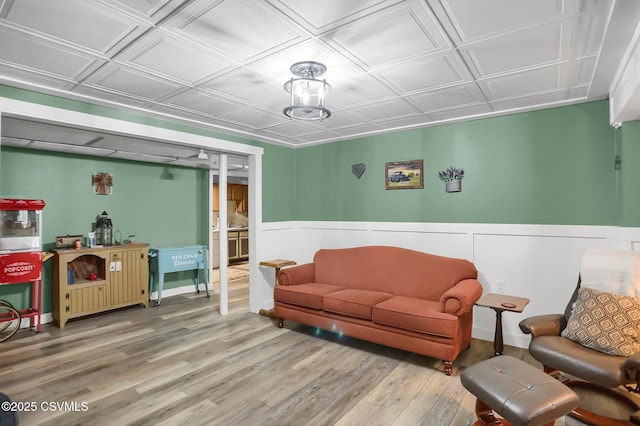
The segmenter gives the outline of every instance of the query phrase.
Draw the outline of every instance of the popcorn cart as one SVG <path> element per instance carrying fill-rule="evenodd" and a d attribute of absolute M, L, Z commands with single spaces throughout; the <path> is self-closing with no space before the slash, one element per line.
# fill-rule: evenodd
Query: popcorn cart
<path fill-rule="evenodd" d="M 17 325 L 11 334 L 15 333 L 20 325 L 21 318 L 30 318 L 30 326 L 39 332 L 41 323 L 40 319 L 42 306 L 42 211 L 45 205 L 44 200 L 17 199 L 0 198 L 0 285 L 7 285 L 29 283 L 31 289 L 30 306 L 23 309 L 16 309 L 6 302 L 0 303 L 0 330 L 6 334 L 7 328 L 11 328 Z"/>

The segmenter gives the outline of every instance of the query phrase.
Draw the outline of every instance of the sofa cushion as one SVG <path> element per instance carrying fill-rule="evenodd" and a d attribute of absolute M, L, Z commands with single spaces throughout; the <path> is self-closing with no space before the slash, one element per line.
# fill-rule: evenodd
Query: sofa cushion
<path fill-rule="evenodd" d="M 428 300 L 399 296 L 395 296 L 387 300 L 376 304 L 373 308 L 372 315 L 372 319 L 374 323 L 430 334 L 446 337 L 456 337 L 458 329 L 458 318 L 454 315 L 444 313 L 440 311 L 440 303 Z"/>
<path fill-rule="evenodd" d="M 371 320 L 372 310 L 373 305 L 393 297 L 393 295 L 389 293 L 373 291 L 352 289 L 345 289 L 325 295 L 323 299 L 323 309 L 327 311 L 364 319 Z"/>
<path fill-rule="evenodd" d="M 400 296 L 413 297 L 436 301 L 448 290 L 464 279 L 477 279 L 477 271 L 472 263 L 463 259 L 449 258 L 403 248 L 386 246 L 364 246 L 344 249 L 322 249 L 317 251 L 314 257 L 315 274 L 314 281 L 342 286 L 343 288 L 359 289 L 391 293 Z"/>
<path fill-rule="evenodd" d="M 324 295 L 344 289 L 343 287 L 329 284 L 313 283 L 304 284 L 289 286 L 276 286 L 274 290 L 274 300 L 281 302 L 316 309 L 322 309 L 322 300 Z"/>

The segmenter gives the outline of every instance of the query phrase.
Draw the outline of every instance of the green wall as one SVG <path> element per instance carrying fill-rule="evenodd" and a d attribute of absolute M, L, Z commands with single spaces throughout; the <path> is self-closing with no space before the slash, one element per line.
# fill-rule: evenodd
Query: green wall
<path fill-rule="evenodd" d="M 0 85 L 0 96 L 258 146 L 264 148 L 262 203 L 264 222 L 306 220 L 555 224 L 640 226 L 640 200 L 634 188 L 640 174 L 629 166 L 640 160 L 640 123 L 627 123 L 616 133 L 608 124 L 608 103 L 604 101 L 439 126 L 304 148 L 294 149 L 224 135 L 204 129 Z M 179 167 L 170 168 L 174 179 L 163 179 L 164 165 L 2 147 L 0 151 L 0 195 L 43 198 L 47 203 L 44 213 L 44 249 L 52 248 L 56 235 L 86 233 L 98 214 L 106 210 L 123 236 L 135 234 L 136 240 L 154 245 L 183 244 L 207 244 L 208 175 L 206 171 Z M 384 190 L 384 162 L 424 159 L 424 190 Z M 447 194 L 436 173 L 450 165 L 466 169 L 461 193 Z M 114 179 L 113 196 L 96 196 L 91 193 L 90 176 L 95 171 L 111 172 Z M 51 311 L 51 261 L 44 268 L 44 312 Z M 0 289 L 0 297 L 17 304 L 26 296 L 26 285 L 21 294 L 14 295 L 16 286 Z M 175 274 L 166 281 L 166 289 L 191 284 L 187 274 Z M 363 162 L 368 168 L 360 180 L 351 175 L 351 165 Z M 623 157 L 623 170 L 616 172 L 613 165 L 616 152 Z"/>
<path fill-rule="evenodd" d="M 303 220 L 371 221 L 600 225 L 615 225 L 617 220 L 616 177 L 613 163 L 615 154 L 614 131 L 608 124 L 608 101 L 601 101 L 570 106 L 439 126 L 304 148 L 296 150 L 296 219 Z M 385 162 L 415 159 L 424 159 L 424 189 L 385 190 Z M 449 166 L 462 167 L 465 171 L 461 193 L 446 193 L 436 174 Z M 352 175 L 351 166 L 356 163 L 364 163 L 368 169 L 359 180 Z"/>

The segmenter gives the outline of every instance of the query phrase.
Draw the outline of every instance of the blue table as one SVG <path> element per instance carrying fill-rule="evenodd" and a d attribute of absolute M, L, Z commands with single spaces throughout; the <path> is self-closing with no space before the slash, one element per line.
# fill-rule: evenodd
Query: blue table
<path fill-rule="evenodd" d="M 190 270 L 194 270 L 194 277 L 196 292 L 199 293 L 199 270 L 203 270 L 207 297 L 209 297 L 207 259 L 208 261 L 207 248 L 203 245 L 195 245 L 191 246 L 181 246 L 149 248 L 149 296 L 152 294 L 155 277 L 158 274 L 158 297 L 156 302 L 156 306 L 160 305 L 162 297 L 164 274 L 167 273 Z"/>

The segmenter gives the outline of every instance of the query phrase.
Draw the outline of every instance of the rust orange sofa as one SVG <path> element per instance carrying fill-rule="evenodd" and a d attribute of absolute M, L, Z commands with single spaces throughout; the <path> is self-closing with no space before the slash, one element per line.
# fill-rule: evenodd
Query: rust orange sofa
<path fill-rule="evenodd" d="M 275 312 L 279 327 L 283 327 L 285 319 L 327 330 L 341 332 L 349 336 L 443 360 L 445 374 L 451 375 L 454 361 L 460 352 L 470 345 L 474 304 L 482 294 L 482 286 L 477 280 L 477 271 L 473 263 L 463 259 L 450 258 L 397 247 L 383 246 L 364 246 L 344 249 L 321 249 L 315 254 L 313 262 L 284 269 L 278 275 L 279 285 L 274 289 Z"/>

